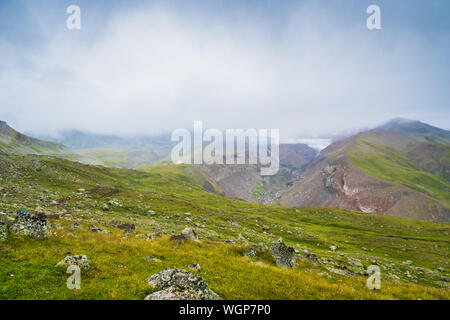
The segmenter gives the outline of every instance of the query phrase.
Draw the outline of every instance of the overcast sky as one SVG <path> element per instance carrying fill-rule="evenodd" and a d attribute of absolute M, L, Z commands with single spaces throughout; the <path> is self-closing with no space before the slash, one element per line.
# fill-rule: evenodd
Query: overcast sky
<path fill-rule="evenodd" d="M 395 117 L 414 118 L 449 130 L 450 114 L 450 0 L 395 0 L 322 0 L 307 1 L 259 0 L 237 0 L 93 1 L 77 0 L 65 1 L 1 0 L 0 5 L 0 119 L 8 122 L 18 130 L 38 134 L 53 134 L 59 130 L 74 128 L 98 133 L 119 134 L 152 134 L 171 131 L 176 128 L 192 128 L 194 120 L 202 120 L 208 128 L 280 128 L 282 137 L 294 137 L 337 132 L 348 129 L 377 125 Z M 368 30 L 366 26 L 366 9 L 371 3 L 381 6 L 382 30 Z M 74 3 L 81 7 L 81 30 L 67 30 L 66 25 L 66 7 Z"/>

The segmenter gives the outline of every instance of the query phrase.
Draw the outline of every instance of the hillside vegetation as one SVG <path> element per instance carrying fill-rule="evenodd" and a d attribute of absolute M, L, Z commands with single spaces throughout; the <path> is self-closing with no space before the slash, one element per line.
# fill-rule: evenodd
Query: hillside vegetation
<path fill-rule="evenodd" d="M 0 245 L 0 299 L 142 299 L 152 290 L 145 279 L 154 273 L 170 267 L 187 268 L 188 264 L 199 263 L 201 271 L 191 271 L 201 275 L 215 292 L 225 299 L 449 299 L 448 276 L 450 249 L 448 224 L 373 215 L 329 208 L 292 208 L 277 206 L 264 206 L 227 198 L 206 191 L 195 183 L 184 165 L 160 164 L 143 171 L 117 169 L 86 165 L 61 159 L 35 156 L 20 156 L 0 152 L 0 210 L 11 215 L 18 209 L 57 214 L 59 219 L 53 216 L 51 236 L 43 240 L 12 235 Z M 297 251 L 298 267 L 286 270 L 277 267 L 273 258 L 267 251 L 254 258 L 245 257 L 244 252 L 253 244 L 269 245 L 280 237 Z M 55 264 L 69 254 L 85 254 L 90 258 L 92 269 L 82 272 L 82 289 L 70 291 L 66 287 L 66 270 L 55 268 Z M 365 269 L 376 262 L 382 270 L 382 289 L 373 291 L 366 288 Z M 178 234 L 185 226 L 194 229 L 201 240 L 177 243 L 169 239 L 170 235 Z M 125 234 L 115 227 L 117 222 L 136 224 L 136 234 Z M 111 234 L 104 234 L 88 231 L 92 224 L 108 229 Z M 78 230 L 72 230 L 75 221 L 81 225 Z M 14 270 L 14 276 L 10 276 L 8 270 Z"/>

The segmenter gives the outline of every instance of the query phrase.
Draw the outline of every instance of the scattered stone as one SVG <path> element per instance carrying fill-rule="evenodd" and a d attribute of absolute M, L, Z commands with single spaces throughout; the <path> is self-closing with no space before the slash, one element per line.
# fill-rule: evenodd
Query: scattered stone
<path fill-rule="evenodd" d="M 186 228 L 182 230 L 181 235 L 183 235 L 186 239 L 197 240 L 198 240 L 198 237 L 194 230 L 193 230 L 190 228 Z"/>
<path fill-rule="evenodd" d="M 155 292 L 147 296 L 144 300 L 218 300 L 221 298 L 208 287 L 207 283 L 199 276 L 188 272 L 182 269 L 167 269 L 153 275 L 147 279 L 150 285 L 154 288 L 161 291 Z"/>
<path fill-rule="evenodd" d="M 249 257 L 252 258 L 256 257 L 257 256 L 257 252 L 254 247 L 251 247 L 247 249 L 244 254 Z"/>
<path fill-rule="evenodd" d="M 338 246 L 334 245 L 333 245 L 328 248 L 332 251 L 336 251 L 338 248 Z"/>
<path fill-rule="evenodd" d="M 154 216 L 156 214 L 155 211 L 151 210 L 150 209 L 147 213 L 147 216 Z"/>
<path fill-rule="evenodd" d="M 79 229 L 80 225 L 78 222 L 75 222 L 72 226 L 72 230 L 74 230 L 74 231 Z"/>
<path fill-rule="evenodd" d="M 68 256 L 66 257 L 55 266 L 58 267 L 67 267 L 71 265 L 75 265 L 79 267 L 84 270 L 88 270 L 90 267 L 89 261 L 86 255 L 76 255 L 72 256 Z"/>
<path fill-rule="evenodd" d="M 6 275 L 11 276 L 11 277 L 14 276 L 15 272 L 14 270 L 11 270 L 7 271 Z"/>
<path fill-rule="evenodd" d="M 199 264 L 189 264 L 187 267 L 190 269 L 198 271 L 202 270 L 201 269 L 201 268 Z"/>
<path fill-rule="evenodd" d="M 160 262 L 162 261 L 158 258 L 148 256 L 144 258 L 148 261 L 155 262 Z"/>
<path fill-rule="evenodd" d="M 349 257 L 347 259 L 349 264 L 353 267 L 357 268 L 364 269 L 364 266 L 360 260 L 355 258 Z"/>
<path fill-rule="evenodd" d="M 287 247 L 283 242 L 281 238 L 270 246 L 270 251 L 272 255 L 275 259 L 279 268 L 292 268 L 298 265 L 298 264 L 295 257 L 295 252 L 294 248 L 290 247 Z"/>
<path fill-rule="evenodd" d="M 8 237 L 8 228 L 6 224 L 7 223 L 0 222 L 0 241 L 6 241 Z"/>
<path fill-rule="evenodd" d="M 41 238 L 48 237 L 51 233 L 51 226 L 49 221 L 44 217 L 40 217 L 30 214 L 19 213 L 10 228 L 10 232 L 14 234 L 26 236 L 31 236 Z"/>
<path fill-rule="evenodd" d="M 439 267 L 437 270 L 442 273 L 446 272 L 444 271 L 446 270 L 442 267 Z"/>
<path fill-rule="evenodd" d="M 107 234 L 112 233 L 106 229 L 99 227 L 95 225 L 90 225 L 90 227 L 89 227 L 91 231 L 96 232 Z"/>
<path fill-rule="evenodd" d="M 403 264 L 408 266 L 413 264 L 414 263 L 410 260 L 406 260 L 408 261 L 403 262 Z"/>
<path fill-rule="evenodd" d="M 125 223 L 127 224 L 123 224 L 117 225 L 117 228 L 124 230 L 124 234 L 130 233 L 134 233 L 135 229 L 135 225 L 131 223 Z"/>

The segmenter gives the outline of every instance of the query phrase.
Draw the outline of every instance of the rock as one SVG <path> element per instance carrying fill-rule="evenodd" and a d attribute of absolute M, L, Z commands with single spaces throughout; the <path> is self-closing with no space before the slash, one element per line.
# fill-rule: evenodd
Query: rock
<path fill-rule="evenodd" d="M 264 251 L 267 250 L 267 246 L 263 245 L 265 244 L 260 244 L 258 245 L 254 245 L 247 249 L 244 254 L 245 255 L 251 258 L 253 258 L 257 256 Z"/>
<path fill-rule="evenodd" d="M 102 207 L 102 210 L 106 212 L 110 210 L 109 206 L 106 204 L 105 203 Z"/>
<path fill-rule="evenodd" d="M 11 270 L 7 271 L 6 275 L 7 273 L 7 275 L 12 277 L 13 275 L 14 277 L 15 271 L 14 270 Z"/>
<path fill-rule="evenodd" d="M 0 222 L 0 241 L 6 241 L 8 237 L 8 228 L 6 224 L 7 223 Z"/>
<path fill-rule="evenodd" d="M 74 230 L 74 231 L 79 229 L 80 225 L 78 222 L 75 222 L 72 226 L 72 230 Z"/>
<path fill-rule="evenodd" d="M 408 260 L 402 263 L 405 265 L 409 265 L 408 266 L 413 264 L 414 263 L 410 260 Z"/>
<path fill-rule="evenodd" d="M 364 269 L 364 266 L 360 260 L 355 258 L 349 257 L 347 259 L 349 264 L 353 267 L 357 268 Z"/>
<path fill-rule="evenodd" d="M 175 241 L 181 243 L 181 242 L 189 240 L 189 239 L 194 240 L 198 240 L 198 236 L 196 235 L 195 231 L 190 228 L 186 228 L 182 230 L 181 234 L 171 236 L 170 240 Z"/>
<path fill-rule="evenodd" d="M 135 236 L 139 238 L 143 238 L 148 241 L 154 240 L 153 239 L 153 238 L 151 234 L 147 233 L 145 234 L 138 234 Z"/>
<path fill-rule="evenodd" d="M 147 216 L 154 216 L 156 214 L 155 211 L 151 210 L 150 209 L 147 213 Z"/>
<path fill-rule="evenodd" d="M 51 234 L 51 226 L 49 221 L 44 217 L 40 217 L 30 214 L 26 214 L 20 213 L 16 218 L 10 228 L 10 232 L 14 234 L 26 236 L 31 236 L 35 237 L 42 238 L 46 237 Z"/>
<path fill-rule="evenodd" d="M 298 265 L 298 264 L 295 257 L 295 252 L 294 248 L 290 247 L 287 247 L 283 242 L 281 238 L 279 240 L 274 243 L 270 246 L 270 251 L 272 255 L 275 259 L 279 268 L 292 268 Z"/>
<path fill-rule="evenodd" d="M 96 232 L 107 234 L 111 233 L 111 232 L 103 228 L 99 227 L 95 225 L 90 225 L 90 227 L 89 227 L 91 231 Z"/>
<path fill-rule="evenodd" d="M 156 258 L 148 256 L 144 258 L 148 261 L 155 262 L 160 262 L 162 261 L 158 258 Z"/>
<path fill-rule="evenodd" d="M 338 246 L 334 245 L 333 245 L 328 248 L 332 251 L 336 251 L 338 248 Z"/>
<path fill-rule="evenodd" d="M 190 269 L 198 271 L 202 270 L 201 269 L 201 268 L 199 264 L 189 264 L 187 267 Z"/>
<path fill-rule="evenodd" d="M 68 256 L 66 257 L 55 266 L 58 267 L 68 267 L 71 265 L 75 265 L 79 267 L 84 270 L 88 270 L 90 267 L 89 261 L 86 255 L 76 255 L 72 256 Z"/>
<path fill-rule="evenodd" d="M 161 291 L 155 292 L 147 296 L 144 300 L 218 300 L 221 298 L 216 293 L 212 291 L 201 277 L 181 269 L 167 269 L 153 275 L 147 279 L 150 285 L 154 288 Z"/>
<path fill-rule="evenodd" d="M 195 231 L 190 228 L 186 228 L 182 230 L 181 235 L 183 235 L 186 239 L 197 240 L 198 240 L 198 236 L 196 235 Z"/>
<path fill-rule="evenodd" d="M 437 270 L 442 273 L 446 272 L 444 271 L 446 270 L 442 267 L 439 267 Z"/>
<path fill-rule="evenodd" d="M 123 224 L 117 225 L 117 229 L 118 228 L 122 230 L 124 230 L 124 234 L 130 233 L 134 233 L 135 229 L 135 225 L 130 223 L 125 223 L 127 224 Z"/>
<path fill-rule="evenodd" d="M 252 258 L 256 257 L 257 255 L 257 250 L 256 252 L 255 248 L 251 247 L 247 249 L 244 254 L 249 257 Z"/>

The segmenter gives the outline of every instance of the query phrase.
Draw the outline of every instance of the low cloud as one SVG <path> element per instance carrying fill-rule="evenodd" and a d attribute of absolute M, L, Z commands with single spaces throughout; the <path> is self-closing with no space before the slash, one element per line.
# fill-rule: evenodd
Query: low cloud
<path fill-rule="evenodd" d="M 305 4 L 289 14 L 283 23 L 274 25 L 251 17 L 234 21 L 199 14 L 194 17 L 162 7 L 151 7 L 117 12 L 88 40 L 63 28 L 34 50 L 25 53 L 1 38 L 2 60 L 0 64 L 0 118 L 11 119 L 19 128 L 28 132 L 51 134 L 63 129 L 75 128 L 92 132 L 123 135 L 132 134 L 155 134 L 183 127 L 192 128 L 193 120 L 202 120 L 207 127 L 228 128 L 280 128 L 282 137 L 338 132 L 351 128 L 374 125 L 398 116 L 418 119 L 443 126 L 449 115 L 444 103 L 449 101 L 448 84 L 448 76 L 441 65 L 440 39 L 430 41 L 406 29 L 368 31 L 363 18 L 354 23 L 340 23 L 332 12 Z M 83 24 L 82 31 L 86 38 L 91 31 Z"/>

